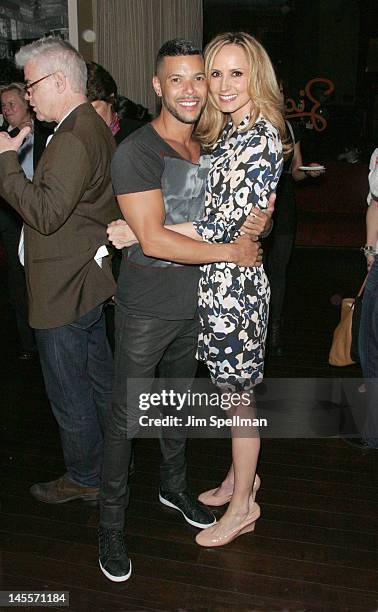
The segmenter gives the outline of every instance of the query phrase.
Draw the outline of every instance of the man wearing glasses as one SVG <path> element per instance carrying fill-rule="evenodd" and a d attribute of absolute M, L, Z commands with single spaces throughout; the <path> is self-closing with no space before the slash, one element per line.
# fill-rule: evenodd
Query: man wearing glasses
<path fill-rule="evenodd" d="M 103 447 L 103 427 L 107 410 L 110 406 L 112 386 L 112 357 L 105 331 L 103 304 L 114 292 L 115 287 L 106 250 L 106 225 L 118 215 L 110 181 L 110 162 L 115 146 L 110 130 L 87 101 L 85 96 L 87 76 L 85 62 L 73 47 L 60 39 L 46 38 L 21 48 L 16 57 L 17 64 L 24 68 L 27 96 L 38 119 L 58 124 L 41 158 L 31 183 L 25 176 L 15 153 L 31 128 L 25 128 L 13 139 L 6 133 L 0 134 L 0 193 L 22 217 L 24 222 L 25 267 L 29 299 L 29 321 L 35 332 L 47 393 L 60 430 L 66 473 L 55 481 L 32 485 L 31 494 L 39 500 L 48 503 L 62 503 L 75 499 L 97 499 Z"/>

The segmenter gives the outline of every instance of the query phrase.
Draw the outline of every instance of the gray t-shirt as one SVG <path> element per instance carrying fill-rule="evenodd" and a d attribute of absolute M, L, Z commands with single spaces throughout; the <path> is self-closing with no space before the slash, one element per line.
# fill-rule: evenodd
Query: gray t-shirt
<path fill-rule="evenodd" d="M 141 202 L 144 192 L 157 189 L 162 190 L 166 215 L 165 224 L 171 224 L 192 221 L 201 216 L 204 204 L 206 179 L 210 164 L 210 156 L 202 155 L 197 165 L 184 159 L 164 140 L 158 134 L 151 124 L 147 124 L 132 134 L 120 144 L 113 159 L 112 166 L 112 178 L 115 195 L 141 193 Z M 197 266 L 179 264 L 145 256 L 139 245 L 134 245 L 128 249 L 124 249 L 116 296 L 117 303 L 133 316 L 149 316 L 169 320 L 190 319 L 196 317 L 199 270 Z"/>

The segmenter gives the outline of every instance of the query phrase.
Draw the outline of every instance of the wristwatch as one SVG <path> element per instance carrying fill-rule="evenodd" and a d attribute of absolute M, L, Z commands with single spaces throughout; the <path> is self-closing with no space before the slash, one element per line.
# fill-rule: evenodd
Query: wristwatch
<path fill-rule="evenodd" d="M 377 253 L 376 247 L 371 245 L 366 245 L 362 247 L 361 248 L 361 252 L 362 250 L 365 256 L 366 257 L 371 256 L 375 256 Z"/>

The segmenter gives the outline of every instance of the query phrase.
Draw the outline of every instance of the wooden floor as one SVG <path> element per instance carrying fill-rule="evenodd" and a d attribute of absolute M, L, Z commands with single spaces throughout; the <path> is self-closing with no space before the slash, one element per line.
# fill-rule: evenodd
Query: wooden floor
<path fill-rule="evenodd" d="M 3 324 L 1 331 L 1 473 L 0 492 L 1 590 L 64 590 L 70 592 L 70 611 L 129 610 L 203 611 L 296 612 L 372 612 L 378 610 L 378 506 L 377 451 L 362 451 L 347 445 L 339 439 L 264 439 L 259 467 L 262 487 L 257 497 L 263 511 L 254 534 L 243 535 L 225 548 L 203 550 L 193 542 L 196 530 L 187 525 L 176 513 L 160 505 L 157 498 L 159 452 L 154 440 L 139 440 L 136 451 L 136 467 L 127 524 L 127 540 L 134 573 L 128 583 L 112 584 L 98 570 L 96 535 L 98 516 L 96 507 L 76 502 L 59 506 L 41 504 L 32 499 L 27 490 L 33 482 L 57 478 L 63 473 L 63 465 L 57 432 L 44 392 L 38 366 L 17 362 L 13 326 L 6 323 L 5 294 L 0 292 L 0 306 Z M 363 273 L 363 264 L 357 251 L 297 249 L 292 263 L 287 314 L 287 357 L 267 362 L 268 376 L 301 377 L 360 376 L 356 366 L 341 371 L 326 365 L 331 331 L 338 317 L 338 308 L 332 305 L 338 295 L 353 295 Z M 219 483 L 231 458 L 227 440 L 191 440 L 188 450 L 190 484 L 195 493 Z"/>

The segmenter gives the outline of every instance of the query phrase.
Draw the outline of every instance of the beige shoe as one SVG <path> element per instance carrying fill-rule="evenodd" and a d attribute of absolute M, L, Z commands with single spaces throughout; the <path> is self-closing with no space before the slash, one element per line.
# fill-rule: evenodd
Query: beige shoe
<path fill-rule="evenodd" d="M 202 493 L 198 496 L 198 500 L 205 505 L 216 507 L 225 505 L 225 504 L 229 503 L 232 497 L 232 494 L 226 495 L 216 495 L 217 490 L 218 492 L 219 487 L 218 487 Z M 260 477 L 256 474 L 254 482 L 252 491 L 252 495 L 253 501 L 255 501 L 256 495 L 261 485 L 261 481 Z"/>
<path fill-rule="evenodd" d="M 254 503 L 252 512 L 247 517 L 237 528 L 235 528 L 223 536 L 217 535 L 218 527 L 218 522 L 213 526 L 199 532 L 196 537 L 197 544 L 204 547 L 212 547 L 223 546 L 229 543 L 241 535 L 246 533 L 253 532 L 255 528 L 255 522 L 261 515 L 260 506 L 256 503 Z"/>

